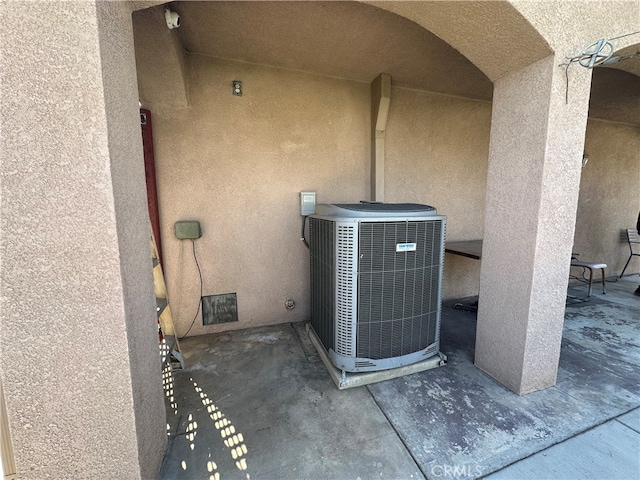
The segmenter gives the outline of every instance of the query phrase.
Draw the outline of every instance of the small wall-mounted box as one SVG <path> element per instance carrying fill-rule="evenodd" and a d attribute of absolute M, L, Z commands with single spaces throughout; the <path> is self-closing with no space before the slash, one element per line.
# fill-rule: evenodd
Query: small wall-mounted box
<path fill-rule="evenodd" d="M 316 198 L 316 192 L 300 192 L 301 211 L 301 215 L 305 216 L 315 214 Z"/>
<path fill-rule="evenodd" d="M 197 221 L 180 221 L 175 223 L 175 234 L 177 239 L 192 239 L 192 240 L 200 238 L 202 235 L 200 227 L 200 223 Z"/>

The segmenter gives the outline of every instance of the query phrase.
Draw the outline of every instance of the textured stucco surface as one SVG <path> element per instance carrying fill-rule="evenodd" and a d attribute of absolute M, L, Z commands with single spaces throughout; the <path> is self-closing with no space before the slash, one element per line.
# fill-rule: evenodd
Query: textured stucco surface
<path fill-rule="evenodd" d="M 125 3 L 97 6 L 89 2 L 56 3 L 2 2 L 0 15 L 5 26 L 0 34 L 2 149 L 1 280 L 2 376 L 19 478 L 137 478 L 155 475 L 162 455 L 164 414 L 154 321 L 154 308 L 146 229 L 143 173 L 135 158 L 142 160 L 137 112 L 130 17 Z M 146 455 L 144 468 L 139 465 L 139 455 Z M 151 435 L 152 451 L 146 450 Z"/>
<path fill-rule="evenodd" d="M 619 123 L 640 126 L 640 77 L 614 68 L 597 68 L 593 71 L 589 109 L 589 117 Z M 634 62 L 640 64 L 640 55 Z M 627 64 L 634 63 L 627 60 Z M 640 49 L 640 45 L 636 48 Z"/>
<path fill-rule="evenodd" d="M 555 384 L 568 271 L 574 230 L 582 152 L 588 102 L 589 71 L 572 81 L 573 101 L 566 105 L 563 94 L 563 77 L 555 65 L 555 58 L 551 56 L 495 83 L 485 223 L 485 238 L 481 274 L 481 289 L 475 362 L 478 366 L 518 393 L 525 393 Z"/>
<path fill-rule="evenodd" d="M 629 256 L 629 249 L 622 232 L 628 228 L 634 228 L 640 208 L 640 127 L 588 119 L 584 151 L 588 156 L 588 162 L 581 172 L 580 189 L 573 251 L 578 253 L 587 261 L 601 261 L 607 264 L 607 276 L 619 275 Z M 640 273 L 640 261 L 635 257 L 624 274 Z"/>
<path fill-rule="evenodd" d="M 394 86 L 491 100 L 492 85 L 488 78 L 460 53 L 429 31 L 405 18 L 360 2 L 347 1 L 227 2 L 180 2 L 171 4 L 184 21 L 177 33 L 187 52 L 254 63 L 264 64 L 369 83 L 381 73 L 392 74 Z M 456 82 L 449 81 L 455 75 Z"/>
<path fill-rule="evenodd" d="M 199 280 L 190 243 L 175 240 L 172 227 L 177 220 L 196 219 L 201 222 L 204 236 L 195 243 L 204 281 L 204 295 L 238 292 L 239 325 L 203 326 L 199 315 L 189 335 L 219 330 L 308 319 L 308 253 L 300 241 L 299 191 L 316 190 L 319 202 L 354 202 L 369 198 L 369 85 L 255 65 L 191 55 L 188 60 L 192 107 L 184 110 L 152 105 L 161 217 L 169 291 L 179 333 L 185 333 L 195 315 L 199 293 Z M 387 129 L 386 201 L 429 203 L 449 217 L 447 237 L 454 239 L 482 238 L 485 189 L 491 104 L 394 87 Z M 479 262 L 447 256 L 444 297 L 477 294 L 479 279 Z M 241 78 L 245 90 L 243 97 L 231 96 L 230 81 Z M 296 309 L 287 312 L 283 304 L 289 298 L 296 300 Z"/>
<path fill-rule="evenodd" d="M 541 34 L 561 59 L 579 54 L 583 49 L 602 38 L 609 39 L 620 37 L 613 40 L 616 50 L 624 49 L 631 45 L 638 44 L 638 36 L 624 36 L 633 32 L 637 32 L 640 19 L 640 2 L 636 0 L 624 0 L 600 2 L 589 2 L 587 9 L 584 2 L 577 0 L 570 1 L 558 0 L 548 0 L 543 3 L 526 0 L 509 0 L 515 9 Z M 627 69 L 623 63 L 618 63 L 615 68 Z M 638 72 L 637 67 L 633 71 Z"/>
<path fill-rule="evenodd" d="M 188 103 L 186 85 L 184 77 L 184 51 L 179 39 L 177 29 L 167 29 L 164 11 L 164 6 L 135 11 L 133 15 L 135 27 L 134 34 L 134 43 L 145 45 L 145 50 L 138 49 L 135 60 L 138 72 L 139 92 L 139 101 L 146 105 L 151 99 L 145 96 L 153 92 L 156 85 L 160 88 L 164 104 L 177 107 L 186 107 Z"/>
<path fill-rule="evenodd" d="M 122 295 L 131 377 L 131 393 L 133 400 L 139 464 L 139 475 L 143 478 L 154 478 L 159 470 L 166 440 L 166 432 L 161 367 L 158 351 L 155 295 L 153 285 L 149 244 L 149 221 L 138 103 L 136 69 L 131 12 L 124 2 L 97 2 L 97 7 L 109 148 L 109 156 L 123 293 Z"/>
<path fill-rule="evenodd" d="M 495 82 L 485 225 L 485 243 L 481 273 L 481 290 L 475 362 L 478 366 L 516 392 L 522 394 L 554 385 L 556 378 L 570 253 L 573 245 L 581 161 L 585 135 L 591 72 L 583 68 L 574 68 L 568 80 L 560 69 L 558 56 L 550 56 L 540 62 L 511 73 Z M 605 7 L 601 4 L 586 15 L 578 2 L 549 2 L 546 8 L 538 8 L 530 2 L 518 2 L 517 7 L 542 34 L 554 50 L 566 56 L 588 38 L 612 37 L 626 28 L 631 28 L 637 18 L 637 2 L 619 2 L 603 17 Z M 626 18 L 620 22 L 610 15 L 611 10 Z"/>
<path fill-rule="evenodd" d="M 590 72 L 581 68 L 570 72 L 569 105 L 565 105 L 565 78 L 557 57 L 548 57 L 542 62 L 504 76 L 504 67 L 519 68 L 543 54 L 548 55 L 551 49 L 513 7 L 502 5 L 501 41 L 496 46 L 493 25 L 474 32 L 486 36 L 474 57 L 503 82 L 501 100 L 491 121 L 491 104 L 394 87 L 386 135 L 385 200 L 429 202 L 449 217 L 447 238 L 457 240 L 484 237 L 489 249 L 484 289 L 479 287 L 480 261 L 445 255 L 444 298 L 473 295 L 480 290 L 494 309 L 485 311 L 487 341 L 483 355 L 493 356 L 498 370 L 492 374 L 520 393 L 554 384 L 569 258 L 572 246 L 587 107 Z M 203 328 L 198 314 L 190 335 L 307 318 L 307 252 L 300 249 L 297 191 L 317 190 L 319 202 L 354 201 L 368 197 L 367 135 L 369 111 L 368 85 L 241 62 L 191 55 L 186 65 L 191 106 L 183 110 L 165 105 L 159 85 L 147 84 L 144 94 L 154 115 L 163 239 L 167 245 L 169 288 L 180 334 L 194 321 L 200 288 L 190 244 L 173 239 L 173 223 L 182 219 L 200 219 L 205 234 L 196 244 L 204 280 L 204 295 L 238 291 L 239 323 Z M 421 2 L 393 4 L 415 21 L 429 24 L 447 12 L 451 19 L 478 11 L 488 18 L 500 5 L 446 5 L 437 3 L 433 19 L 423 17 L 433 5 Z M 490 138 L 494 145 L 495 165 L 489 177 L 493 196 L 485 201 Z M 236 78 L 245 81 L 245 95 L 240 99 L 230 96 L 230 82 Z M 453 42 L 459 42 L 464 30 L 457 27 L 446 35 Z M 291 313 L 283 308 L 285 298 L 294 298 L 298 305 Z M 528 55 L 503 61 L 522 47 Z M 553 41 L 558 48 L 570 51 L 563 38 Z M 494 342 L 495 330 L 513 334 Z M 468 38 L 456 47 L 473 48 Z M 489 59 L 486 44 L 492 45 L 495 56 Z M 557 27 L 559 19 L 547 11 L 552 23 Z M 465 24 L 484 21 L 477 15 Z M 350 89 L 349 101 L 338 98 Z M 625 154 L 634 157 L 633 145 Z M 348 116 L 350 124 L 338 121 Z M 313 161 L 313 169 L 302 162 Z M 485 221 L 492 227 L 487 235 Z"/>
<path fill-rule="evenodd" d="M 160 401 L 154 326 L 144 320 L 154 309 L 149 276 L 146 272 L 148 222 L 144 210 L 139 129 L 136 112 L 131 29 L 125 4 L 1 2 L 0 13 L 4 27 L 0 35 L 2 204 L 1 225 L 2 378 L 20 478 L 153 477 L 163 446 Z M 591 162 L 581 170 L 589 74 L 577 67 L 570 70 L 569 105 L 565 105 L 565 77 L 559 63 L 596 40 L 637 30 L 640 2 L 577 2 L 521 2 L 500 2 L 385 2 L 381 7 L 406 16 L 450 43 L 497 83 L 497 100 L 490 106 L 395 89 L 387 143 L 403 153 L 387 150 L 389 197 L 401 202 L 406 192 L 450 215 L 449 238 L 485 237 L 487 258 L 482 261 L 481 303 L 478 353 L 481 367 L 521 394 L 554 383 L 568 269 L 567 259 L 574 243 L 584 255 L 611 251 L 612 231 L 631 226 L 637 211 L 638 128 L 590 122 L 585 147 Z M 308 289 L 307 254 L 299 239 L 298 191 L 316 190 L 319 202 L 356 201 L 369 196 L 369 84 L 237 62 L 180 56 L 175 31 L 165 44 L 173 49 L 167 61 L 175 100 L 172 107 L 157 102 L 163 86 L 144 99 L 153 112 L 159 163 L 160 205 L 172 299 L 178 308 L 179 334 L 189 325 L 200 294 L 189 243 L 173 240 L 173 222 L 186 218 L 202 220 L 204 236 L 197 244 L 205 278 L 205 294 L 238 291 L 241 322 L 221 329 L 306 319 Z M 428 167 L 460 181 L 470 179 L 471 212 L 455 194 L 445 198 L 442 184 L 410 170 Z M 445 292 L 475 293 L 475 280 L 456 281 L 450 272 L 467 260 L 447 258 Z M 594 213 L 594 197 L 622 196 L 606 206 L 617 213 L 609 219 L 602 245 L 593 233 L 608 212 Z M 450 140 L 442 130 L 460 131 L 474 119 L 480 131 Z M 487 151 L 488 138 L 480 139 L 492 109 L 488 168 L 478 152 Z M 232 97 L 230 81 L 245 81 L 244 97 Z M 615 44 L 620 49 L 631 48 L 638 38 L 627 37 Z M 464 265 L 464 278 L 478 274 L 477 265 Z M 298 307 L 291 312 L 283 308 L 286 298 L 295 298 Z M 621 252 L 610 263 L 620 265 L 627 257 Z M 443 126 L 418 126 L 435 118 Z M 448 155 L 463 165 L 445 166 Z M 475 203 L 486 196 L 486 213 Z M 488 181 L 481 181 L 481 168 L 488 169 Z M 210 332 L 196 325 L 192 333 Z M 605 167 L 605 158 L 620 168 Z M 601 194 L 603 181 L 612 188 Z"/>
<path fill-rule="evenodd" d="M 390 11 L 409 19 L 429 30 L 459 51 L 483 72 L 493 81 L 549 55 L 552 51 L 546 41 L 517 9 L 507 2 L 495 1 L 437 1 L 371 1 L 365 2 L 379 8 Z M 529 2 L 535 5 L 539 2 Z"/>
<path fill-rule="evenodd" d="M 389 202 L 408 202 L 425 203 L 435 206 L 441 214 L 447 215 L 447 239 L 457 241 L 483 238 L 485 195 L 491 114 L 491 103 L 470 100 L 405 89 L 393 88 L 392 98 L 386 135 L 385 200 Z M 443 282 L 443 298 L 457 298 L 478 294 L 480 262 L 459 256 L 446 254 Z"/>
<path fill-rule="evenodd" d="M 216 328 L 222 329 L 304 320 L 308 317 L 308 251 L 300 240 L 301 221 L 298 195 L 300 191 L 316 191 L 318 202 L 356 202 L 369 196 L 369 86 L 365 84 L 192 55 L 188 58 L 191 108 L 182 110 L 152 107 L 162 236 L 169 293 L 179 335 L 185 333 L 195 315 L 200 295 L 199 281 L 190 241 L 176 241 L 173 224 L 179 220 L 199 220 L 204 234 L 195 244 L 204 282 L 203 295 L 237 292 L 240 325 L 228 324 Z M 190 335 L 216 330 L 215 326 L 203 327 L 199 314 Z M 232 96 L 231 80 L 242 80 L 243 97 Z M 291 297 L 296 303 L 295 310 L 287 311 L 284 302 Z"/>

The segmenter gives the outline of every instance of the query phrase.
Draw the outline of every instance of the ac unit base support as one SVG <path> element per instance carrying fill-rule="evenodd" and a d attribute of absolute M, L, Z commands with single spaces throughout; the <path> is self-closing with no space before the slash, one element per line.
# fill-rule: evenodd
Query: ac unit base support
<path fill-rule="evenodd" d="M 443 353 L 438 351 L 435 355 L 425 360 L 408 365 L 380 371 L 359 373 L 353 373 L 342 371 L 334 366 L 320 340 L 308 322 L 306 325 L 306 331 L 330 375 L 339 390 L 371 384 L 435 368 L 446 365 L 447 361 L 447 357 Z"/>

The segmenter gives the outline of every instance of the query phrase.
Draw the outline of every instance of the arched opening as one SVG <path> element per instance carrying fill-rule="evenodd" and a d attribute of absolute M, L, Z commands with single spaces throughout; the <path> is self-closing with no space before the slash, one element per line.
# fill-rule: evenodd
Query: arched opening
<path fill-rule="evenodd" d="M 130 10 L 159 2 L 17 3 L 0 7 L 5 26 L 2 35 L 3 202 L 2 281 L 3 386 L 18 468 L 32 475 L 65 477 L 71 470 L 89 476 L 153 477 L 160 458 L 164 425 L 157 418 L 159 392 L 154 325 L 151 282 L 148 276 L 148 227 L 144 216 L 143 173 L 136 161 L 141 155 Z M 171 232 L 174 221 L 214 210 L 204 231 L 212 257 L 212 291 L 242 290 L 243 327 L 257 324 L 266 306 L 273 309 L 265 322 L 288 322 L 304 317 L 304 302 L 289 312 L 283 300 L 306 297 L 305 251 L 298 249 L 297 192 L 312 187 L 326 199 L 358 200 L 367 196 L 368 79 L 350 78 L 347 73 L 309 72 L 301 65 L 272 65 L 204 55 L 185 60 L 177 32 L 163 31 L 155 70 L 140 76 L 140 82 L 165 77 L 156 126 L 164 157 L 160 179 L 178 190 L 160 199 L 176 210 L 165 222 L 165 232 Z M 499 305 L 490 315 L 504 322 L 486 330 L 496 342 L 493 353 L 512 353 L 497 360 L 520 376 L 536 374 L 539 361 L 554 367 L 556 351 L 545 351 L 546 330 L 557 334 L 557 309 L 566 272 L 556 267 L 568 253 L 567 226 L 576 213 L 563 208 L 562 200 L 571 199 L 575 171 L 573 138 L 583 142 L 582 104 L 563 106 L 562 84 L 548 44 L 572 50 L 557 19 L 566 23 L 568 37 L 590 38 L 595 30 L 623 29 L 638 18 L 631 2 L 596 3 L 587 11 L 573 2 L 519 2 L 517 9 L 507 2 L 392 2 L 371 4 L 396 13 L 448 42 L 446 61 L 436 58 L 431 67 L 450 66 L 456 49 L 478 67 L 495 86 L 493 104 L 451 88 L 487 86 L 464 62 L 458 64 L 465 75 L 428 93 L 408 84 L 398 87 L 397 134 L 439 140 L 434 132 L 449 129 L 461 134 L 454 156 L 473 162 L 478 139 L 467 138 L 492 107 L 490 158 L 497 161 L 491 194 L 500 194 L 500 178 L 520 180 L 508 193 L 533 184 L 528 197 L 539 203 L 510 217 L 504 196 L 492 204 L 498 221 L 489 225 L 495 239 L 498 229 L 537 237 L 534 243 L 494 243 L 483 285 L 512 280 L 498 274 L 503 245 L 508 255 L 519 253 L 530 291 L 510 297 L 504 290 L 485 290 L 487 306 Z M 422 148 L 404 150 L 390 166 L 396 195 L 434 195 L 437 183 L 422 191 L 421 179 L 410 178 L 418 150 L 426 150 L 431 158 L 452 152 L 425 141 Z M 174 242 L 173 275 L 189 279 L 185 256 Z M 350 37 L 341 36 L 340 48 L 323 50 L 325 64 L 334 66 L 333 57 L 352 48 Z M 400 115 L 405 110 L 421 111 L 430 128 L 422 129 Z M 195 311 L 197 287 L 176 289 L 190 301 L 185 310 Z M 234 99 L 230 82 L 244 79 L 245 96 Z M 212 170 L 206 161 L 224 141 L 226 146 Z M 540 297 L 557 302 L 550 316 L 538 304 Z M 548 374 L 541 382 L 518 389 L 523 392 L 550 384 Z M 579 75 L 573 81 L 583 93 L 588 79 Z M 389 58 L 412 63 L 411 56 L 396 52 Z M 244 37 L 230 30 L 228 38 L 240 46 Z M 527 228 L 502 221 L 522 217 Z M 509 302 L 519 299 L 517 315 L 511 315 Z M 619 9 L 622 15 L 598 15 L 605 10 Z M 327 8 L 352 8 L 352 4 L 329 4 Z M 279 42 L 287 47 L 292 39 L 282 34 Z M 521 209 L 522 197 L 514 195 L 513 205 Z M 559 183 L 556 190 L 547 188 L 544 181 Z M 358 57 L 347 64 L 369 65 Z M 221 279 L 218 272 L 241 272 Z M 532 331 L 533 340 L 517 344 Z M 258 33 L 269 27 L 257 22 Z M 394 44 L 402 45 L 403 30 Z M 192 60 L 199 69 L 184 67 Z"/>
<path fill-rule="evenodd" d="M 576 252 L 584 252 L 581 256 L 607 263 L 607 276 L 614 277 L 620 274 L 628 258 L 629 250 L 626 242 L 625 229 L 634 227 L 640 205 L 640 194 L 637 187 L 640 176 L 640 138 L 638 132 L 640 123 L 640 56 L 635 56 L 607 66 L 597 67 L 593 69 L 587 126 L 585 140 L 585 163 L 582 169 L 574 245 Z M 613 53 L 613 57 L 623 56 L 640 50 L 640 45 L 635 44 Z"/>
<path fill-rule="evenodd" d="M 197 243 L 202 252 L 205 295 L 238 292 L 240 325 L 205 325 L 197 315 L 191 335 L 245 326 L 304 319 L 307 314 L 307 258 L 293 232 L 298 230 L 297 191 L 317 189 L 319 203 L 369 200 L 369 133 L 365 131 L 369 114 L 368 84 L 381 72 L 391 74 L 394 99 L 391 103 L 386 172 L 387 201 L 432 204 L 449 217 L 448 232 L 452 240 L 482 237 L 493 84 L 490 80 L 547 54 L 549 49 L 532 27 L 507 3 L 494 2 L 479 9 L 474 2 L 456 2 L 454 11 L 443 2 L 377 3 L 335 2 L 173 2 L 170 7 L 182 16 L 180 29 L 167 30 L 162 5 L 134 13 L 140 95 L 143 106 L 151 108 L 156 132 L 163 242 L 168 252 L 166 271 L 179 332 L 185 332 L 193 320 L 199 293 L 195 263 L 186 246 L 172 236 L 174 222 L 198 215 L 206 232 Z M 466 264 L 450 258 L 444 292 L 446 298 L 474 295 L 478 292 L 479 264 Z M 244 259 L 257 233 L 272 247 L 259 249 L 252 263 Z M 493 25 L 498 17 L 514 31 L 501 30 L 501 42 L 495 43 L 496 28 L 479 25 Z M 244 97 L 232 97 L 230 84 L 244 76 Z M 288 297 L 296 300 L 296 309 L 283 314 L 282 305 Z"/>

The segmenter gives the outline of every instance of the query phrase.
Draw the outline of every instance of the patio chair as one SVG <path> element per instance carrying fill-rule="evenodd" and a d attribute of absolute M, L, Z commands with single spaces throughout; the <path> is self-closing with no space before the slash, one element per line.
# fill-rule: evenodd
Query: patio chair
<path fill-rule="evenodd" d="M 571 267 L 579 267 L 583 269 L 581 277 L 571 275 L 570 277 L 583 282 L 588 283 L 588 297 L 590 297 L 592 292 L 593 272 L 595 270 L 601 270 L 602 282 L 602 290 L 603 294 L 606 294 L 605 276 L 605 269 L 608 266 L 604 263 L 587 262 L 581 261 L 576 258 L 576 253 L 571 259 Z M 588 281 L 585 277 L 585 273 L 587 269 L 589 272 L 589 276 Z"/>
<path fill-rule="evenodd" d="M 634 229 L 626 229 L 627 239 L 630 251 L 630 255 L 619 277 L 621 279 L 623 275 L 633 256 L 640 256 L 640 236 L 638 230 Z M 636 251 L 634 251 L 634 245 L 636 245 Z"/>

